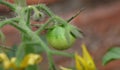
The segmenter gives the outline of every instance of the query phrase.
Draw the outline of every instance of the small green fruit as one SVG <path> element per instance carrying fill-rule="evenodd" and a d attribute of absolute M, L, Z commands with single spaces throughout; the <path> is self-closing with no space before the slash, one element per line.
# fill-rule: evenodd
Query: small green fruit
<path fill-rule="evenodd" d="M 71 33 L 67 34 L 69 35 L 69 42 L 67 39 L 65 33 L 66 32 L 65 28 L 60 26 L 57 26 L 53 28 L 53 29 L 48 31 L 47 36 L 47 40 L 51 47 L 52 47 L 58 50 L 63 50 L 67 49 L 71 47 L 75 41 L 75 37 L 74 36 L 73 37 Z"/>

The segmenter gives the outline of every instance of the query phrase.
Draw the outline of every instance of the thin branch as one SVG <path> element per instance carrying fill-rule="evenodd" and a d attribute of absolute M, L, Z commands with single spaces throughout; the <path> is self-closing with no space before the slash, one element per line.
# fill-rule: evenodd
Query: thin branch
<path fill-rule="evenodd" d="M 50 19 L 44 24 L 42 24 L 44 25 L 40 27 L 36 32 L 37 36 L 44 28 L 45 30 L 45 27 L 54 19 L 52 18 Z"/>
<path fill-rule="evenodd" d="M 27 22 L 26 23 L 29 28 L 30 26 L 30 18 L 31 14 L 30 16 L 31 10 L 29 7 L 27 10 L 28 11 L 27 14 Z"/>
<path fill-rule="evenodd" d="M 55 16 L 53 15 L 55 14 L 51 11 L 50 10 L 45 4 L 41 4 L 37 6 L 38 9 L 42 9 L 43 10 L 51 17 Z"/>
<path fill-rule="evenodd" d="M 72 21 L 74 18 L 78 16 L 81 12 L 85 10 L 85 8 L 81 8 L 78 13 L 77 13 L 69 19 L 66 21 L 68 22 Z"/>
<path fill-rule="evenodd" d="M 3 21 L 0 21 L 0 28 L 7 24 L 9 24 L 13 22 L 14 20 L 14 22 L 18 22 L 19 18 L 16 17 L 14 18 L 7 19 Z"/>
<path fill-rule="evenodd" d="M 12 27 L 13 26 L 20 31 L 24 33 L 27 33 L 23 28 L 18 25 L 14 23 L 11 23 Z"/>
<path fill-rule="evenodd" d="M 16 7 L 12 4 L 8 2 L 0 0 L 0 4 L 6 5 L 8 7 L 14 11 L 16 10 Z"/>

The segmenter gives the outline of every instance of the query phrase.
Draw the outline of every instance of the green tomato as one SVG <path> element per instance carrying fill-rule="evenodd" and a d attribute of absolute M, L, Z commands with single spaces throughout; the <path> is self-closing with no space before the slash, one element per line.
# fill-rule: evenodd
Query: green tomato
<path fill-rule="evenodd" d="M 59 50 L 64 50 L 70 48 L 75 41 L 76 40 L 74 36 L 73 37 L 71 33 L 67 34 L 69 35 L 69 42 L 67 39 L 65 33 L 66 32 L 65 28 L 58 26 L 55 27 L 51 30 L 48 31 L 47 36 L 47 40 L 50 45 L 51 46 L 56 49 Z"/>

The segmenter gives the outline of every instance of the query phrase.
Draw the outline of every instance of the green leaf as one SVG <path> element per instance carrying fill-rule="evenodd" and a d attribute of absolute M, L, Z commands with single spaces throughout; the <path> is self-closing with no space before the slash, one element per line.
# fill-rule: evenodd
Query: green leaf
<path fill-rule="evenodd" d="M 109 63 L 109 62 L 113 60 L 120 59 L 120 47 L 112 47 L 114 48 L 110 48 L 104 56 L 102 61 L 103 63 L 103 65 L 105 65 Z"/>

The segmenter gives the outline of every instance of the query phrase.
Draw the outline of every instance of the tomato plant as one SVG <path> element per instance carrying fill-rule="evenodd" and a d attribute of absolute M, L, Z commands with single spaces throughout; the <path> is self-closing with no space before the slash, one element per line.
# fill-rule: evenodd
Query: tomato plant
<path fill-rule="evenodd" d="M 27 6 L 26 4 L 26 0 L 15 0 L 15 2 L 16 3 L 12 4 L 3 0 L 0 0 L 0 4 L 2 4 L 8 6 L 14 12 L 16 16 L 5 20 L 0 21 L 0 28 L 8 24 L 8 25 L 12 26 L 18 30 L 20 32 L 21 40 L 20 44 L 14 50 L 13 46 L 12 48 L 5 47 L 7 46 L 1 45 L 0 45 L 2 49 L 0 49 L 0 62 L 1 62 L 0 66 L 0 70 L 12 70 L 10 69 L 17 70 L 39 70 L 38 67 L 38 63 L 40 63 L 41 62 L 43 58 L 40 54 L 44 53 L 48 56 L 45 57 L 48 59 L 48 65 L 49 63 L 48 70 L 57 70 L 56 66 L 53 59 L 53 56 L 56 55 L 68 57 L 74 59 L 74 53 L 70 53 L 61 51 L 57 51 L 60 50 L 64 50 L 69 48 L 74 44 L 75 40 L 79 37 L 81 38 L 82 37 L 82 33 L 81 32 L 78 28 L 71 24 L 70 23 L 70 22 L 73 18 L 67 21 L 56 15 L 51 11 L 50 10 L 47 6 L 43 4 L 33 5 Z M 45 16 L 43 15 L 47 15 L 49 18 L 43 25 L 38 24 L 38 29 L 34 31 L 32 29 L 31 19 L 35 21 L 40 19 Z M 47 29 L 46 37 L 48 41 L 48 42 L 53 48 L 58 49 L 58 50 L 54 50 L 50 48 L 48 44 L 40 37 L 42 37 L 41 32 L 43 32 Z M 3 44 L 5 43 L 5 37 L 3 32 L 1 30 L 0 33 L 0 38 Z M 3 50 L 3 48 L 7 50 L 7 52 Z M 78 59 L 77 62 L 79 62 Z"/>

